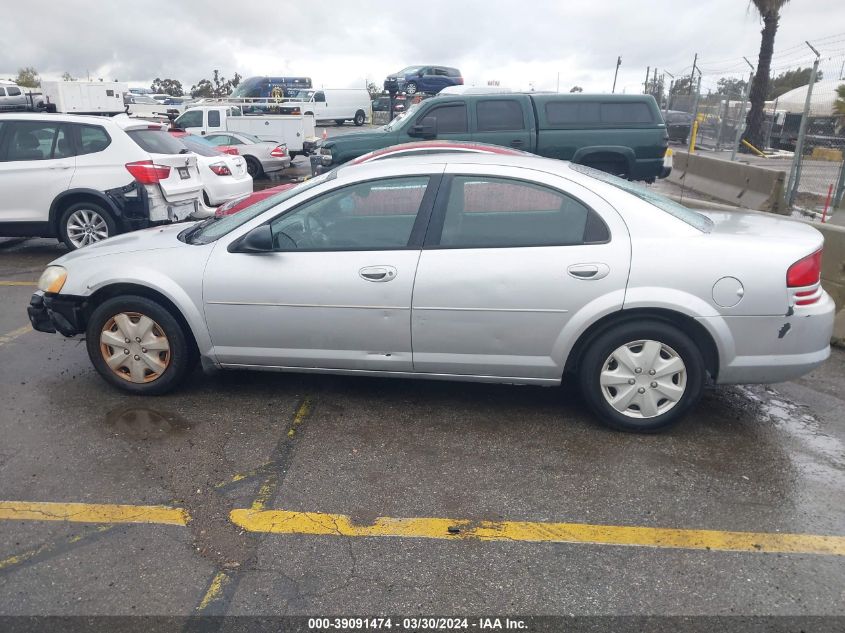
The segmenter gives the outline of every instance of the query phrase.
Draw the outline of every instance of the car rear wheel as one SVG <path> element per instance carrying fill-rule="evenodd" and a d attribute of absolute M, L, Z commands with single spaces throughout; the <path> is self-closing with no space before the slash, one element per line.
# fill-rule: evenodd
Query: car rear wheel
<path fill-rule="evenodd" d="M 703 390 L 705 371 L 702 355 L 695 343 L 678 328 L 660 321 L 646 321 L 624 323 L 609 329 L 593 341 L 581 359 L 579 378 L 582 392 L 587 403 L 600 420 L 609 427 L 622 431 L 654 432 L 663 430 L 678 422 L 699 399 Z"/>
<path fill-rule="evenodd" d="M 413 95 L 417 93 L 418 87 L 416 83 L 412 81 L 406 84 L 405 89 L 406 94 L 411 95 Z"/>
<path fill-rule="evenodd" d="M 70 250 L 75 250 L 106 239 L 117 233 L 117 226 L 113 218 L 103 206 L 92 202 L 81 202 L 69 206 L 62 214 L 59 221 L 59 234 L 61 239 Z"/>
<path fill-rule="evenodd" d="M 263 169 L 259 161 L 255 158 L 251 156 L 247 156 L 245 159 L 248 174 L 254 179 L 261 177 L 263 174 Z"/>
<path fill-rule="evenodd" d="M 166 308 L 154 301 L 145 297 L 127 295 L 109 299 L 96 308 L 92 314 L 86 330 L 86 345 L 89 356 L 95 368 L 108 383 L 121 390 L 140 395 L 156 395 L 166 393 L 178 385 L 196 362 L 196 353 L 192 344 L 179 322 Z"/>
<path fill-rule="evenodd" d="M 357 126 L 361 126 L 365 123 L 366 119 L 366 114 L 360 110 L 356 112 L 354 119 L 354 124 Z"/>

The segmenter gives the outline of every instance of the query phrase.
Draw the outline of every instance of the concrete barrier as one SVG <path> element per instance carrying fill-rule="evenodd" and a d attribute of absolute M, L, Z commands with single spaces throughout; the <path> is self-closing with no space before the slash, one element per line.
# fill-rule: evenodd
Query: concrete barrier
<path fill-rule="evenodd" d="M 691 154 L 681 151 L 675 151 L 673 158 L 673 169 L 668 180 L 689 190 L 704 194 L 717 200 L 745 208 L 784 214 L 788 212 L 784 196 L 786 172 L 772 169 L 714 158 L 699 154 Z"/>
<path fill-rule="evenodd" d="M 834 340 L 840 344 L 845 344 L 845 227 L 813 221 L 806 222 L 823 233 L 825 240 L 822 262 L 822 286 L 833 298 L 836 304 L 837 313 L 834 331 Z"/>

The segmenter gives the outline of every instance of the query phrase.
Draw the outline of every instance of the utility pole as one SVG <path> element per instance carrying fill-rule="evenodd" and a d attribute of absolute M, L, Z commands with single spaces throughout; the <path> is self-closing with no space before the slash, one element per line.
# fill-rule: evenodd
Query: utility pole
<path fill-rule="evenodd" d="M 731 156 L 731 161 L 734 161 L 739 147 L 744 129 L 744 121 L 746 110 L 746 106 L 754 74 L 753 70 L 749 75 L 748 81 L 743 91 L 741 108 L 739 117 L 737 121 L 735 138 Z"/>
<path fill-rule="evenodd" d="M 692 91 L 692 87 L 695 73 L 697 68 L 697 53 L 695 53 L 692 69 L 690 76 L 688 90 L 688 94 L 691 95 Z"/>
<path fill-rule="evenodd" d="M 615 88 L 617 80 L 618 72 L 619 68 L 621 64 L 621 56 L 618 56 L 614 78 L 613 84 L 612 93 L 615 93 Z"/>
<path fill-rule="evenodd" d="M 657 69 L 655 66 L 653 74 L 653 78 L 651 90 L 651 94 L 653 95 L 658 92 L 657 91 Z"/>
<path fill-rule="evenodd" d="M 647 68 L 644 85 L 644 90 L 643 94 L 647 94 L 648 92 L 648 83 L 651 69 L 648 65 Z"/>
<path fill-rule="evenodd" d="M 801 173 L 803 148 L 809 116 L 813 88 L 816 81 L 820 58 L 820 53 L 807 41 L 806 43 L 816 56 L 810 76 L 808 88 L 797 140 L 786 192 L 788 206 L 792 205 L 800 183 Z"/>

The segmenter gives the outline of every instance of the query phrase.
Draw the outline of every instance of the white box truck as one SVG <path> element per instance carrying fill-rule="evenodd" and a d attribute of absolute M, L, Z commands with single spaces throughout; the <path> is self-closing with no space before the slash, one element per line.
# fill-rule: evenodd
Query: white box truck
<path fill-rule="evenodd" d="M 305 155 L 304 144 L 306 140 L 315 141 L 315 118 L 309 115 L 245 114 L 239 105 L 216 104 L 218 105 L 200 105 L 190 107 L 174 121 L 174 126 L 189 133 L 203 135 L 210 132 L 230 131 L 248 133 L 261 139 L 286 144 L 291 159 L 298 155 Z"/>
<path fill-rule="evenodd" d="M 333 121 L 338 125 L 342 125 L 346 121 L 352 121 L 359 126 L 372 119 L 371 110 L 371 99 L 368 91 L 364 89 L 310 89 L 299 91 L 295 97 L 286 100 L 281 105 L 281 113 L 313 114 L 317 121 Z"/>
<path fill-rule="evenodd" d="M 49 111 L 72 114 L 86 114 L 113 115 L 125 112 L 124 96 L 128 91 L 128 84 L 121 82 L 80 81 L 42 81 L 41 88 L 45 105 Z"/>

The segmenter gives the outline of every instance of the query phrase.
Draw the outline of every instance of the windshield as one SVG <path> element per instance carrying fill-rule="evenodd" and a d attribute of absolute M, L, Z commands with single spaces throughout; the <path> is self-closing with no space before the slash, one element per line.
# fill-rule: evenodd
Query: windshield
<path fill-rule="evenodd" d="M 180 234 L 180 238 L 190 244 L 208 244 L 227 234 L 268 210 L 287 200 L 327 181 L 336 177 L 336 173 L 332 171 L 310 179 L 290 189 L 260 201 L 234 214 L 220 217 L 216 216 L 209 218 Z"/>
<path fill-rule="evenodd" d="M 261 91 L 263 85 L 266 81 L 264 77 L 251 77 L 242 81 L 229 96 L 237 98 L 256 98 L 262 96 Z"/>
<path fill-rule="evenodd" d="M 296 93 L 295 97 L 296 99 L 305 101 L 310 100 L 314 93 L 314 90 L 301 90 Z"/>
<path fill-rule="evenodd" d="M 401 70 L 396 74 L 400 75 L 405 75 L 419 72 L 423 67 L 421 66 L 410 66 L 412 67 L 408 67 Z"/>
<path fill-rule="evenodd" d="M 411 106 L 409 109 L 400 114 L 383 128 L 386 131 L 393 131 L 401 129 L 405 126 L 414 113 L 419 109 L 421 102 Z"/>
<path fill-rule="evenodd" d="M 185 153 L 186 149 L 185 145 L 164 130 L 137 129 L 135 130 L 127 130 L 127 135 L 139 146 L 145 151 L 154 154 L 178 154 Z"/>
<path fill-rule="evenodd" d="M 703 232 L 709 233 L 713 226 L 713 220 L 666 197 L 635 183 L 587 166 L 578 164 L 571 164 L 569 168 L 616 187 L 641 199 Z"/>

